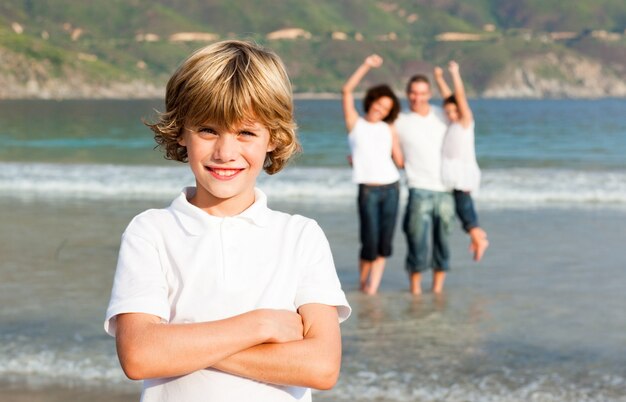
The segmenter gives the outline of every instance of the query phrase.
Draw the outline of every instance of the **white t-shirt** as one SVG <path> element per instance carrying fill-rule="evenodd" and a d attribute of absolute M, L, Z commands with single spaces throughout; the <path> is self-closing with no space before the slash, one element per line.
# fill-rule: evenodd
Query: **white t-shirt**
<path fill-rule="evenodd" d="M 383 121 L 375 123 L 371 123 L 360 117 L 348 136 L 348 140 L 351 151 L 353 172 L 353 182 L 363 184 L 389 184 L 398 181 L 400 177 L 398 170 L 392 159 L 392 145 L 393 141 L 391 129 L 387 123 Z"/>
<path fill-rule="evenodd" d="M 441 176 L 441 167 L 442 147 L 447 128 L 446 120 L 442 108 L 430 104 L 430 110 L 426 117 L 414 112 L 401 113 L 395 123 L 404 157 L 405 169 L 409 187 L 434 191 L 446 191 L 450 190 L 443 182 Z"/>
<path fill-rule="evenodd" d="M 337 306 L 340 321 L 345 320 L 351 312 L 337 276 L 329 244 L 321 229 L 314 220 L 271 210 L 267 207 L 265 195 L 257 188 L 255 203 L 240 215 L 233 217 L 214 217 L 191 204 L 186 200 L 194 194 L 195 187 L 185 189 L 168 208 L 147 210 L 134 218 L 123 234 L 113 288 L 104 326 L 109 335 L 115 335 L 116 315 L 133 311 L 160 316 L 165 323 L 190 323 L 219 320 L 260 308 L 284 309 L 295 311 L 303 304 L 318 303 Z M 142 402 L 163 401 L 209 401 L 227 402 L 253 400 L 270 402 L 311 400 L 310 388 L 272 385 L 210 369 L 203 369 L 181 377 L 144 380 Z"/>
<path fill-rule="evenodd" d="M 445 185 L 454 189 L 476 193 L 479 190 L 481 173 L 477 162 L 475 153 L 474 136 L 475 125 L 473 121 L 468 128 L 464 128 L 460 123 L 452 123 L 449 127 L 444 140 L 443 148 L 442 171 L 442 179 Z"/>

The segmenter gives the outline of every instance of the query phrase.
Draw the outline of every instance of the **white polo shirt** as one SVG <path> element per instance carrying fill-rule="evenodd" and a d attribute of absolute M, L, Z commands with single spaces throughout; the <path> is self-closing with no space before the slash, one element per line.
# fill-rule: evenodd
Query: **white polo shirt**
<path fill-rule="evenodd" d="M 442 109 L 430 104 L 430 110 L 426 117 L 414 112 L 401 113 L 395 123 L 404 157 L 406 175 L 409 187 L 434 191 L 450 191 L 448 187 L 444 185 L 441 175 L 442 153 L 442 148 L 447 128 L 445 116 Z"/>
<path fill-rule="evenodd" d="M 159 316 L 167 323 L 190 323 L 219 320 L 260 308 L 283 309 L 295 311 L 303 304 L 318 303 L 337 306 L 340 322 L 350 315 L 351 310 L 340 285 L 327 239 L 315 220 L 270 210 L 265 195 L 256 188 L 256 202 L 240 215 L 233 217 L 214 217 L 186 201 L 195 193 L 195 187 L 185 188 L 168 208 L 147 210 L 132 219 L 123 235 L 110 303 L 106 313 L 105 330 L 111 335 L 115 335 L 116 314 L 138 312 Z M 273 402 L 286 401 L 311 401 L 311 394 L 308 388 L 267 384 L 207 368 L 181 377 L 145 380 L 142 401 L 222 401 L 226 402 L 252 400 Z"/>

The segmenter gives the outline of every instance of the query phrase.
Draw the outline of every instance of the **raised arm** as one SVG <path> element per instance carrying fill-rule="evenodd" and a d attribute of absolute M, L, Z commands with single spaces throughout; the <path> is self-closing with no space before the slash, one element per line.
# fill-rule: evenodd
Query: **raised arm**
<path fill-rule="evenodd" d="M 119 314 L 116 318 L 116 345 L 121 366 L 128 377 L 134 380 L 161 377 L 172 377 L 186 374 L 209 367 L 235 353 L 263 343 L 296 341 L 303 339 L 303 326 L 301 317 L 296 313 L 283 310 L 268 310 L 253 311 L 219 321 L 185 324 L 162 324 L 160 318 L 154 315 L 139 313 Z"/>
<path fill-rule="evenodd" d="M 336 307 L 320 304 L 305 304 L 298 309 L 304 324 L 304 339 L 299 341 L 258 345 L 231 356 L 212 366 L 222 371 L 260 381 L 276 384 L 302 386 L 320 389 L 331 389 L 335 384 L 339 375 L 341 359 L 341 338 Z"/>
<path fill-rule="evenodd" d="M 439 66 L 435 67 L 433 72 L 435 80 L 437 86 L 442 99 L 445 99 L 452 95 L 452 91 L 447 84 L 443 75 L 443 69 Z"/>
<path fill-rule="evenodd" d="M 352 130 L 359 116 L 356 108 L 354 104 L 354 100 L 353 91 L 371 68 L 377 68 L 381 66 L 383 62 L 382 58 L 376 54 L 372 54 L 365 59 L 364 61 L 350 77 L 342 87 L 342 96 L 344 116 L 346 127 L 348 133 Z"/>
<path fill-rule="evenodd" d="M 462 78 L 461 78 L 459 66 L 455 61 L 450 61 L 449 66 L 449 71 L 452 77 L 453 84 L 454 86 L 455 96 L 459 110 L 460 116 L 461 117 L 460 122 L 462 126 L 467 128 L 473 121 L 473 115 L 468 103 Z"/>

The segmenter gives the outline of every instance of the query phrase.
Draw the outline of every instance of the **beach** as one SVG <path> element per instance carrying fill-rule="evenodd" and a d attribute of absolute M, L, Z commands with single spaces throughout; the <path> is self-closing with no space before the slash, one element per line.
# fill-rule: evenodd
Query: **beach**
<path fill-rule="evenodd" d="M 472 262 L 467 237 L 456 222 L 452 238 L 452 266 L 443 295 L 410 296 L 404 265 L 406 247 L 399 216 L 394 245 L 378 296 L 368 297 L 358 292 L 356 191 L 345 158 L 348 150 L 338 100 L 297 100 L 296 111 L 304 152 L 294 163 L 275 176 L 262 176 L 257 183 L 268 195 L 270 208 L 316 218 L 329 240 L 339 276 L 354 313 L 342 326 L 343 356 L 340 380 L 333 390 L 313 393 L 315 401 L 566 401 L 626 401 L 626 253 L 624 249 L 626 209 L 626 122 L 622 116 L 626 100 L 576 101 L 472 101 L 477 121 L 477 151 L 483 174 L 481 192 L 475 196 L 482 226 L 487 230 L 491 245 L 481 263 Z M 4 145 L 0 153 L 0 401 L 137 401 L 141 384 L 126 379 L 117 362 L 114 339 L 103 332 L 103 320 L 110 293 L 121 234 L 132 217 L 145 209 L 165 207 L 193 178 L 186 165 L 163 160 L 142 120 L 160 101 L 0 101 L 0 137 Z M 401 212 L 407 195 L 403 185 Z M 428 289 L 431 280 L 427 274 L 423 288 Z"/>
<path fill-rule="evenodd" d="M 340 381 L 333 391 L 314 393 L 317 401 L 371 400 L 375 401 L 536 400 L 626 400 L 624 355 L 626 318 L 621 308 L 626 302 L 624 291 L 626 256 L 622 248 L 626 210 L 601 208 L 482 209 L 481 222 L 490 234 L 491 247 L 481 263 L 472 262 L 467 249 L 467 238 L 458 227 L 454 229 L 452 269 L 443 296 L 427 293 L 417 297 L 409 294 L 403 264 L 405 248 L 402 232 L 396 232 L 394 256 L 390 259 L 378 296 L 368 297 L 356 291 L 356 211 L 351 203 L 324 205 L 306 202 L 272 202 L 275 208 L 316 218 L 329 238 L 340 278 L 354 311 L 351 318 L 342 325 L 343 361 Z M 0 239 L 3 249 L 1 302 L 3 306 L 2 362 L 4 382 L 0 384 L 3 401 L 89 401 L 108 400 L 123 401 L 138 400 L 138 384 L 126 380 L 117 364 L 113 339 L 103 333 L 102 322 L 112 280 L 120 234 L 132 215 L 148 207 L 167 205 L 167 200 L 147 200 L 112 203 L 99 201 L 24 201 L 0 200 L 3 219 Z"/>

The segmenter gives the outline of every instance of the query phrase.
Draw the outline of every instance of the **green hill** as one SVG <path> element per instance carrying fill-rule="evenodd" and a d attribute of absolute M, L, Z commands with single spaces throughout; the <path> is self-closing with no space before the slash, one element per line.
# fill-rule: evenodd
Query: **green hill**
<path fill-rule="evenodd" d="M 450 58 L 459 61 L 471 92 L 482 96 L 626 96 L 626 86 L 621 77 L 626 76 L 626 2 L 614 0 L 580 0 L 569 3 L 551 0 L 320 0 L 316 1 L 280 0 L 259 0 L 252 2 L 237 0 L 108 0 L 3 0 L 0 9 L 0 97 L 128 97 L 159 96 L 165 81 L 180 61 L 193 50 L 219 39 L 236 38 L 254 40 L 271 48 L 284 58 L 297 92 L 337 92 L 346 78 L 367 54 L 377 52 L 385 58 L 384 66 L 368 76 L 365 85 L 386 80 L 401 90 L 404 80 L 416 71 L 430 72 L 434 65 L 444 65 Z M 271 32 L 292 28 L 301 34 L 294 39 L 271 39 Z M 181 33 L 196 33 L 186 39 Z"/>

